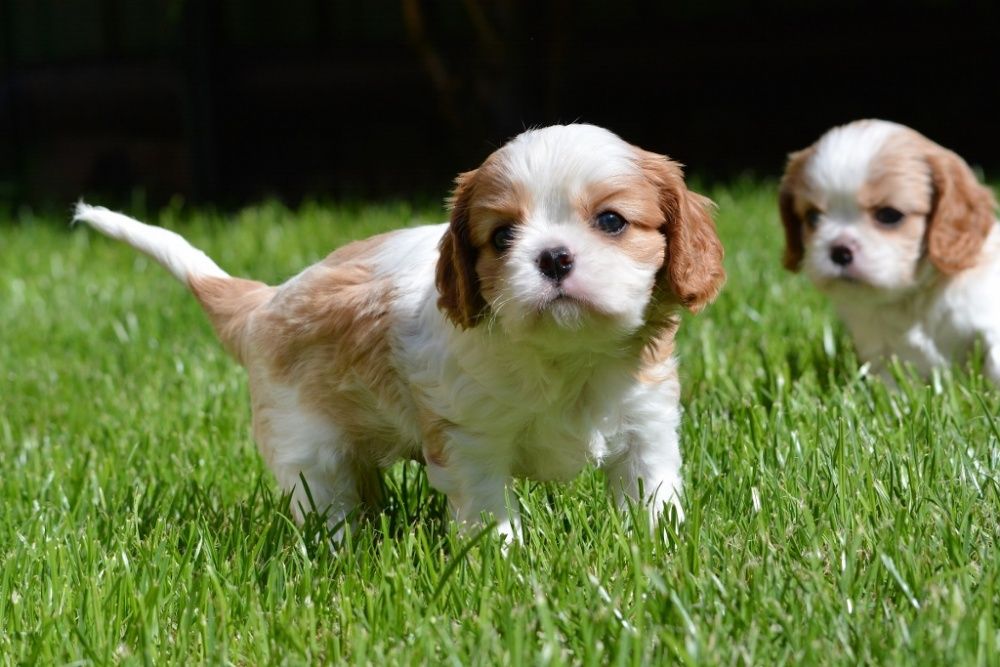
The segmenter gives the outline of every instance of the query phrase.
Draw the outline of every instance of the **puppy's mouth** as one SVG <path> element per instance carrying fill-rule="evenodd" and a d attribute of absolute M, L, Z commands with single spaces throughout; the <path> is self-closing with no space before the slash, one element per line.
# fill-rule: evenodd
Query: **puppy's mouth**
<path fill-rule="evenodd" d="M 588 311 L 599 311 L 592 302 L 584 296 L 573 292 L 562 286 L 557 286 L 549 290 L 547 294 L 542 295 L 537 304 L 537 312 L 542 313 L 553 308 L 559 308 L 574 307 Z"/>
<path fill-rule="evenodd" d="M 829 288 L 859 289 L 873 287 L 868 275 L 857 266 L 852 264 L 848 266 L 822 265 L 814 265 L 810 275 L 813 281 L 820 289 Z"/>
<path fill-rule="evenodd" d="M 864 280 L 855 274 L 843 269 L 836 273 L 833 277 L 830 278 L 830 282 L 834 282 L 849 285 L 868 285 L 867 281 Z"/>
<path fill-rule="evenodd" d="M 842 272 L 833 274 L 813 277 L 813 281 L 819 289 L 828 291 L 835 290 L 848 290 L 850 291 L 871 288 L 871 284 L 860 277 Z"/>
<path fill-rule="evenodd" d="M 574 295 L 561 288 L 557 288 L 545 295 L 537 302 L 536 307 L 537 312 L 543 313 L 554 308 L 561 308 L 569 306 L 586 307 L 586 303 Z"/>
<path fill-rule="evenodd" d="M 559 289 L 558 287 L 554 296 L 550 298 L 549 303 L 561 301 L 580 301 L 577 297 L 566 292 L 566 290 L 560 287 Z"/>
<path fill-rule="evenodd" d="M 582 295 L 563 289 L 557 289 L 535 307 L 539 323 L 546 323 L 562 330 L 581 331 L 586 329 L 602 336 L 614 332 L 614 337 L 626 330 L 630 330 L 631 325 L 623 321 L 621 315 Z"/>
<path fill-rule="evenodd" d="M 534 315 L 541 321 L 547 321 L 561 328 L 577 329 L 584 326 L 586 318 L 597 311 L 588 300 L 562 286 L 553 286 L 538 295 L 533 305 Z"/>

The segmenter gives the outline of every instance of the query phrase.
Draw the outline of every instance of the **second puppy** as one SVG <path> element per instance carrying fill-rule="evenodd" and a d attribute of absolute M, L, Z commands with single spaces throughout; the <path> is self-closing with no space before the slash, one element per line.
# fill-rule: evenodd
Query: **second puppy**
<path fill-rule="evenodd" d="M 853 337 L 860 359 L 885 376 L 889 358 L 896 357 L 925 375 L 935 366 L 963 360 L 978 339 L 987 350 L 986 372 L 993 381 L 1000 383 L 1000 232 L 994 214 L 996 205 L 992 192 L 980 183 L 962 158 L 907 127 L 882 120 L 861 120 L 829 130 L 814 145 L 791 155 L 779 190 L 780 210 L 786 238 L 784 265 L 792 271 L 803 270 L 817 287 L 828 295 Z"/>

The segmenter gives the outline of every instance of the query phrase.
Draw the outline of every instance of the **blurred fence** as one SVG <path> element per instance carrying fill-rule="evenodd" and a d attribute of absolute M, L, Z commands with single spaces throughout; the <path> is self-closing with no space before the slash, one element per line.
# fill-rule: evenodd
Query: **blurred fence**
<path fill-rule="evenodd" d="M 236 0 L 0 0 L 0 199 L 33 201 L 73 197 L 82 192 L 126 193 L 138 185 L 156 199 L 174 194 L 233 203 L 261 196 L 443 194 L 453 173 L 474 166 L 491 148 L 526 126 L 579 119 L 606 125 L 632 141 L 675 156 L 700 174 L 728 176 L 746 169 L 775 174 L 788 150 L 803 146 L 829 125 L 863 116 L 883 116 L 907 122 L 979 163 L 996 164 L 1000 141 L 991 100 L 998 73 L 996 2 L 915 2 L 881 5 L 859 2 L 719 2 L 455 0 L 241 2 Z"/>

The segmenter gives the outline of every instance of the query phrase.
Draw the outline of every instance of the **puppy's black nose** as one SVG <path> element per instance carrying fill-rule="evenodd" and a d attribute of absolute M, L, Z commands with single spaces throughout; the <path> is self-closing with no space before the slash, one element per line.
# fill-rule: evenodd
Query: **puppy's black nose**
<path fill-rule="evenodd" d="M 831 248 L 830 255 L 831 260 L 836 264 L 840 266 L 846 266 L 852 263 L 853 259 L 853 252 L 849 247 L 842 245 L 838 245 Z"/>
<path fill-rule="evenodd" d="M 542 251 L 537 258 L 537 265 L 542 274 L 554 281 L 558 283 L 572 270 L 574 264 L 573 257 L 567 248 L 561 246 L 554 248 L 549 248 Z"/>

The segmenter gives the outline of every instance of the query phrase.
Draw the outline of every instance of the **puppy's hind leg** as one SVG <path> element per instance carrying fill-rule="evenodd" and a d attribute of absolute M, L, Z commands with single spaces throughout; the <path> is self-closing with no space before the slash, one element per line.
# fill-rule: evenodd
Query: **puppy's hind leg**
<path fill-rule="evenodd" d="M 337 426 L 324 418 L 298 410 L 279 412 L 273 409 L 264 411 L 255 418 L 255 434 L 260 449 L 282 490 L 291 493 L 290 509 L 295 520 L 301 524 L 309 513 L 314 511 L 324 517 L 336 541 L 341 541 L 346 525 L 355 518 L 355 510 L 380 490 L 377 468 L 360 464 L 350 453 L 350 446 Z"/>
<path fill-rule="evenodd" d="M 304 523 L 308 515 L 313 512 L 324 518 L 334 540 L 340 542 L 348 525 L 356 527 L 357 511 L 370 500 L 365 491 L 379 488 L 377 469 L 360 469 L 348 459 L 334 452 L 319 452 L 312 462 L 284 462 L 274 466 L 273 471 L 282 489 L 286 492 L 291 492 L 290 509 L 295 520 L 300 524 Z"/>

